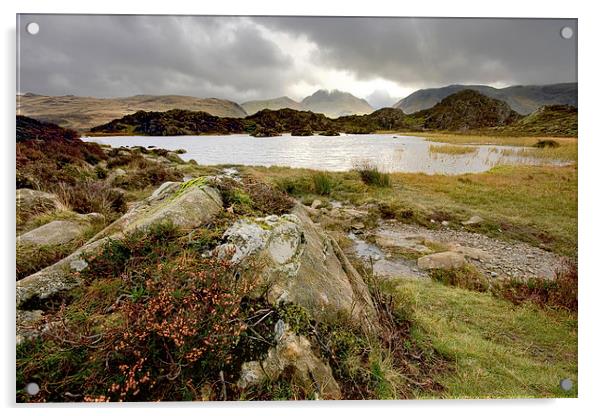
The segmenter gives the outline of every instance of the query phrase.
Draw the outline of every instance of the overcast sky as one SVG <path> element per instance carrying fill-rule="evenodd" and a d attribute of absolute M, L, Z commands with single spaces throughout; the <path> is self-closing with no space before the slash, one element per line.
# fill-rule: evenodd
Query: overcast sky
<path fill-rule="evenodd" d="M 107 16 L 65 15 L 21 15 L 19 31 L 20 43 L 20 84 L 17 91 L 51 95 L 68 94 L 107 97 L 140 94 L 177 94 L 228 99 L 239 102 L 285 95 L 298 100 L 322 88 L 347 91 L 366 99 L 375 107 L 389 105 L 417 89 L 456 84 L 478 83 L 500 87 L 519 84 L 541 84 L 576 81 L 576 37 L 567 41 L 559 35 L 565 25 L 577 29 L 575 20 L 525 19 L 324 18 L 304 17 Z M 24 28 L 32 20 L 40 24 L 38 35 L 29 35 Z"/>

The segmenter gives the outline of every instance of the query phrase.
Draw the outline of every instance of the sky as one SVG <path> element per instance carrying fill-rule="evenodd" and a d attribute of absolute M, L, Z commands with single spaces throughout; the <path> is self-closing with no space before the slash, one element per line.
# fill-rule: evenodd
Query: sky
<path fill-rule="evenodd" d="M 18 93 L 112 97 L 142 94 L 174 94 L 227 99 L 241 103 L 250 100 L 288 96 L 298 101 L 319 89 L 338 89 L 366 99 L 375 108 L 388 106 L 418 89 L 439 87 L 451 84 L 484 84 L 496 87 L 577 81 L 577 21 L 573 19 L 509 19 L 301 17 L 65 15 L 20 15 L 18 29 Z M 560 31 L 565 26 L 572 27 L 576 35 L 570 40 L 561 38 Z M 31 22 L 39 23 L 40 30 L 35 36 L 26 32 L 26 25 Z"/>

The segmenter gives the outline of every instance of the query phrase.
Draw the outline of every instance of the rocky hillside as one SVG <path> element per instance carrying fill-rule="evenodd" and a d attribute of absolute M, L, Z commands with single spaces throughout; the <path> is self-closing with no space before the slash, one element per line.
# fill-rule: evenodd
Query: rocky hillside
<path fill-rule="evenodd" d="M 578 113 L 576 108 L 568 105 L 553 105 L 542 107 L 511 125 L 504 129 L 508 132 L 512 132 L 518 134 L 525 134 L 547 136 L 559 136 L 576 137 L 578 133 Z"/>
<path fill-rule="evenodd" d="M 340 132 L 352 134 L 364 134 L 382 131 L 418 131 L 429 130 L 474 132 L 500 134 L 562 136 L 577 136 L 577 109 L 567 106 L 547 106 L 525 117 L 512 110 L 508 104 L 472 90 L 463 90 L 447 97 L 431 108 L 408 115 L 398 108 L 385 108 L 363 115 L 342 116 L 332 119 L 320 113 L 290 109 L 262 110 L 244 118 L 218 117 L 207 113 L 181 110 L 172 110 L 164 112 L 138 112 L 90 129 L 93 134 L 125 135 L 130 134 L 162 136 L 244 133 L 264 137 L 276 136 L 289 132 L 295 135 L 325 134 L 336 135 Z"/>
<path fill-rule="evenodd" d="M 303 106 L 299 102 L 295 101 L 288 97 L 284 96 L 280 97 L 271 99 L 250 101 L 242 103 L 241 106 L 246 112 L 249 115 L 253 115 L 258 112 L 265 109 L 272 110 L 278 110 L 287 108 L 297 110 L 303 110 Z"/>
<path fill-rule="evenodd" d="M 42 192 L 20 184 L 17 190 L 17 400 L 26 402 L 105 401 L 342 399 L 412 397 L 412 390 L 401 385 L 385 395 L 365 379 L 384 352 L 403 344 L 405 348 L 388 357 L 387 365 L 406 375 L 411 367 L 426 392 L 436 388 L 427 374 L 432 357 L 421 366 L 419 348 L 408 340 L 409 328 L 407 319 L 388 310 L 399 303 L 365 280 L 332 237 L 310 218 L 310 211 L 273 186 L 232 169 L 212 170 L 181 161 L 175 154 L 159 149 L 100 148 L 102 155 L 96 162 L 75 158 L 66 163 L 56 151 L 47 156 L 56 164 L 57 176 L 71 177 L 74 184 L 49 182 L 43 175 L 35 185 Z M 41 389 L 35 397 L 26 394 L 24 388 L 28 382 L 37 382 Z M 116 192 L 124 203 L 119 207 L 108 204 L 110 192 Z M 183 182 L 183 173 L 193 176 Z M 18 144 L 37 141 L 28 139 Z"/>
<path fill-rule="evenodd" d="M 116 98 L 102 98 L 71 96 L 44 96 L 29 93 L 17 96 L 17 113 L 37 119 L 54 123 L 60 126 L 86 132 L 91 127 L 96 126 L 138 111 L 165 111 L 175 109 L 181 109 L 193 111 L 203 111 L 215 116 L 226 117 L 243 117 L 247 115 L 243 108 L 231 101 L 214 98 L 199 98 L 187 96 L 171 95 L 138 95 L 130 97 Z"/>
<path fill-rule="evenodd" d="M 448 96 L 465 89 L 475 90 L 489 97 L 504 101 L 515 111 L 521 114 L 528 114 L 545 105 L 562 104 L 577 106 L 577 83 L 564 83 L 562 84 L 517 86 L 498 89 L 493 87 L 482 85 L 452 85 L 440 88 L 421 89 L 413 93 L 396 103 L 393 107 L 402 109 L 405 113 L 409 114 L 432 107 Z"/>
<path fill-rule="evenodd" d="M 422 119 L 424 128 L 431 130 L 464 131 L 495 127 L 507 126 L 519 120 L 521 116 L 510 108 L 507 103 L 488 97 L 476 91 L 470 90 L 463 90 L 447 97 L 430 109 L 419 112 L 413 115 L 417 119 Z"/>
<path fill-rule="evenodd" d="M 301 103 L 303 109 L 317 113 L 321 113 L 332 118 L 349 115 L 359 115 L 372 113 L 373 109 L 368 102 L 349 93 L 336 90 L 329 91 L 327 90 L 318 90 L 313 94 L 303 99 Z"/>

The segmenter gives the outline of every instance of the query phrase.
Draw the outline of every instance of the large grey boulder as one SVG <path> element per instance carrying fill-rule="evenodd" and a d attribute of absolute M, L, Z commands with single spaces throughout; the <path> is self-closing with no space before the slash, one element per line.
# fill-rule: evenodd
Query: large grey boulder
<path fill-rule="evenodd" d="M 340 319 L 341 315 L 347 315 L 355 322 L 366 329 L 371 329 L 375 323 L 375 311 L 366 284 L 334 240 L 315 225 L 307 215 L 302 205 L 297 205 L 290 214 L 262 218 L 240 220 L 225 232 L 226 243 L 215 249 L 223 256 L 229 256 L 231 260 L 240 264 L 246 277 L 259 283 L 258 294 L 266 293 L 270 304 L 293 303 L 303 306 L 315 319 L 334 322 Z"/>
<path fill-rule="evenodd" d="M 453 251 L 445 251 L 424 256 L 418 259 L 417 262 L 418 268 L 424 270 L 443 269 L 447 270 L 463 267 L 466 263 L 464 255 Z"/>
<path fill-rule="evenodd" d="M 33 299 L 43 300 L 60 292 L 71 289 L 81 283 L 79 273 L 87 267 L 85 257 L 99 252 L 104 244 L 110 240 L 120 239 L 129 233 L 139 229 L 146 229 L 154 224 L 169 221 L 185 230 L 195 228 L 209 221 L 222 209 L 222 202 L 219 193 L 214 189 L 207 186 L 201 181 L 182 184 L 176 187 L 171 186 L 169 191 L 148 198 L 134 207 L 118 220 L 103 230 L 87 243 L 69 256 L 46 268 L 17 282 L 16 293 L 17 309 Z"/>
<path fill-rule="evenodd" d="M 283 332 L 277 335 L 276 346 L 269 349 L 266 358 L 261 361 L 253 361 L 247 362 L 242 365 L 240 377 L 237 383 L 238 387 L 244 390 L 250 387 L 259 385 L 268 380 L 276 381 L 285 370 L 292 370 L 292 376 L 295 382 L 309 394 L 313 393 L 315 398 L 336 400 L 341 398 L 341 392 L 337 382 L 333 377 L 331 368 L 317 357 L 312 350 L 310 341 L 303 336 L 297 335 L 285 328 Z"/>
<path fill-rule="evenodd" d="M 17 237 L 17 244 L 22 245 L 27 245 L 40 246 L 66 244 L 82 237 L 89 226 L 91 225 L 92 221 L 100 220 L 104 217 L 100 214 L 92 213 L 93 214 L 81 215 L 75 214 L 72 219 L 66 220 L 56 220 L 34 229 Z"/>

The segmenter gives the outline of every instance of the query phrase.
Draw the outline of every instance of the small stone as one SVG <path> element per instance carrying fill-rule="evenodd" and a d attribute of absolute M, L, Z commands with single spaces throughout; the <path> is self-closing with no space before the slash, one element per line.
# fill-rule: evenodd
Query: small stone
<path fill-rule="evenodd" d="M 70 264 L 71 269 L 76 271 L 79 272 L 83 271 L 86 267 L 87 269 L 88 263 L 83 259 L 79 259 L 77 260 L 73 260 Z"/>
<path fill-rule="evenodd" d="M 475 216 L 477 215 L 473 216 L 469 219 L 467 221 L 463 221 L 462 224 L 465 225 L 475 225 L 480 223 L 484 221 L 484 219 L 479 216 Z"/>
<path fill-rule="evenodd" d="M 321 207 L 322 205 L 322 201 L 318 200 L 320 199 L 316 199 L 312 202 L 311 207 L 312 209 L 316 209 Z"/>
<path fill-rule="evenodd" d="M 446 227 L 449 226 L 449 222 L 447 221 L 442 221 L 441 224 Z"/>

